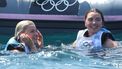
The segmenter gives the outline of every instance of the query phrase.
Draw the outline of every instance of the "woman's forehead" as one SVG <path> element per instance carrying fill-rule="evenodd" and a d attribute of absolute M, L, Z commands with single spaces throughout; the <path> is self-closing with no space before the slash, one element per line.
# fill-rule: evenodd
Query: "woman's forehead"
<path fill-rule="evenodd" d="M 88 17 L 101 17 L 101 15 L 97 12 L 89 12 L 87 16 Z"/>

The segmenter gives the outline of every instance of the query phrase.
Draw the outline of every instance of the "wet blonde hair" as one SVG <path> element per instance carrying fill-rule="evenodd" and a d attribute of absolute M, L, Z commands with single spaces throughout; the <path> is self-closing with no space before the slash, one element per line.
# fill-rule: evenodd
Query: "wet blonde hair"
<path fill-rule="evenodd" d="M 29 20 L 25 20 L 18 22 L 18 24 L 16 26 L 15 31 L 15 35 L 13 36 L 18 36 L 20 34 L 18 33 L 24 32 L 27 26 L 30 25 L 35 25 L 33 21 Z"/>

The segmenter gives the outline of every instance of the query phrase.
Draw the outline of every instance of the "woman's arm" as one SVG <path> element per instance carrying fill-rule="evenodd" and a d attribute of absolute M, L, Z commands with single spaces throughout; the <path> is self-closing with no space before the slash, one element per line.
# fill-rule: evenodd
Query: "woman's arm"
<path fill-rule="evenodd" d="M 111 33 L 103 33 L 102 38 L 102 43 L 104 47 L 108 48 L 112 48 L 117 46 L 118 42 L 116 41 L 115 40 Z"/>
<path fill-rule="evenodd" d="M 105 43 L 104 42 L 104 47 L 108 48 L 112 48 L 117 47 L 118 43 L 117 41 L 114 41 L 110 39 L 107 39 Z"/>

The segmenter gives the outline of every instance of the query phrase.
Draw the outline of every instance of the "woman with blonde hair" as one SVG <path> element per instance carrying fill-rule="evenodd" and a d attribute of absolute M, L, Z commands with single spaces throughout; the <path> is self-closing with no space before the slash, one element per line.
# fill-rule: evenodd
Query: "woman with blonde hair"
<path fill-rule="evenodd" d="M 11 38 L 9 40 L 6 45 L 5 49 L 6 51 L 9 50 L 15 52 L 24 52 L 28 53 L 37 52 L 43 47 L 43 36 L 42 35 L 36 27 L 33 21 L 29 20 L 24 20 L 22 21 L 21 21 L 16 25 L 15 32 L 14 36 Z"/>

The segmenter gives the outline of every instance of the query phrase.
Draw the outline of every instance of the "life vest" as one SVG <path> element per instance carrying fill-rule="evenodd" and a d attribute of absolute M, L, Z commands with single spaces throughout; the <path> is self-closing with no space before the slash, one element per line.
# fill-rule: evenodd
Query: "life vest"
<path fill-rule="evenodd" d="M 79 31 L 77 35 L 77 39 L 75 40 L 75 44 L 76 48 L 81 48 L 82 46 L 87 47 L 88 47 L 92 50 L 90 51 L 99 51 L 103 50 L 102 41 L 101 43 L 102 34 L 105 32 L 110 33 L 110 31 L 104 28 L 101 28 L 97 33 L 89 37 L 86 37 L 84 36 L 85 34 L 88 30 L 89 29 L 81 30 Z"/>
<path fill-rule="evenodd" d="M 11 37 L 13 38 L 10 38 L 5 47 L 5 51 L 10 50 L 9 48 L 14 49 L 15 49 L 19 48 L 24 49 L 25 52 L 28 53 L 29 53 L 29 48 L 27 46 L 26 47 L 24 43 L 20 43 L 14 38 L 16 37 Z"/>

